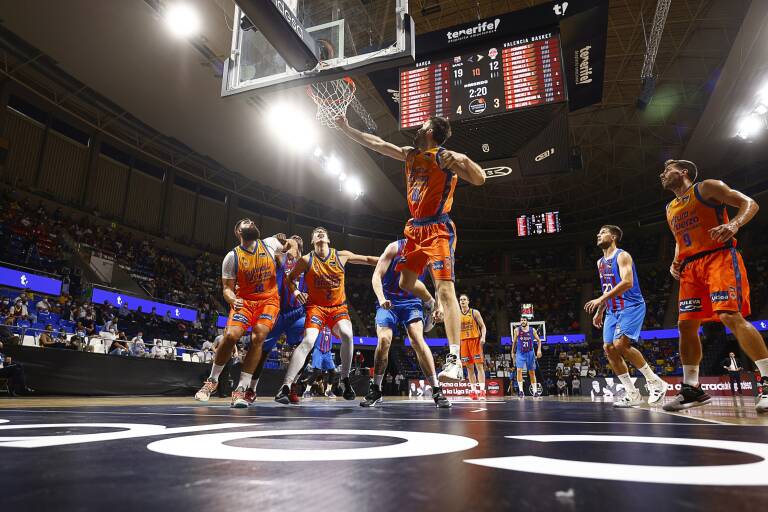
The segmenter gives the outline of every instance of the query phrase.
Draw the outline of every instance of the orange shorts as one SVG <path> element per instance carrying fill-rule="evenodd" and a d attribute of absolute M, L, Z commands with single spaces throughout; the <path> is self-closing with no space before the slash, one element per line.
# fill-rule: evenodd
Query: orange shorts
<path fill-rule="evenodd" d="M 325 326 L 332 330 L 337 323 L 342 320 L 350 320 L 347 304 L 343 304 L 336 306 L 331 306 L 327 307 L 314 305 L 306 305 L 305 329 L 310 328 L 315 328 L 321 330 Z"/>
<path fill-rule="evenodd" d="M 435 280 L 450 281 L 455 280 L 454 265 L 454 255 L 456 244 L 456 229 L 454 224 L 447 215 L 442 215 L 435 218 L 433 222 L 420 222 L 413 219 L 409 220 L 405 227 L 404 232 L 406 243 L 403 249 L 402 259 L 397 265 L 395 271 L 401 271 L 406 268 L 418 275 L 422 274 L 426 266 L 430 266 Z"/>
<path fill-rule="evenodd" d="M 469 338 L 467 339 L 462 339 L 460 343 L 460 355 L 463 364 L 483 364 L 483 356 L 482 345 L 479 338 Z"/>
<path fill-rule="evenodd" d="M 278 297 L 261 300 L 243 300 L 243 307 L 236 311 L 232 308 L 230 312 L 226 326 L 239 326 L 246 330 L 250 327 L 260 324 L 266 326 L 268 330 L 272 330 L 280 311 L 280 303 Z"/>
<path fill-rule="evenodd" d="M 744 317 L 750 314 L 749 286 L 745 267 L 740 253 L 733 247 L 708 254 L 685 265 L 680 280 L 679 303 L 679 320 L 694 319 L 709 321 L 719 321 L 718 312 L 741 312 Z"/>

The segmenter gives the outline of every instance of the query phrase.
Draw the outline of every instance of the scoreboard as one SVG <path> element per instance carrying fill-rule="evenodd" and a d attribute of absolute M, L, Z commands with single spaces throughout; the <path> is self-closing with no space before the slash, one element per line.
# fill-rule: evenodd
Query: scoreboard
<path fill-rule="evenodd" d="M 561 231 L 559 216 L 559 212 L 555 211 L 540 214 L 522 215 L 517 218 L 517 231 L 518 237 L 523 237 L 533 235 L 550 234 L 557 233 Z"/>
<path fill-rule="evenodd" d="M 400 69 L 400 129 L 417 128 L 432 116 L 444 116 L 453 121 L 499 114 L 527 107 L 566 101 L 559 36 L 549 32 L 490 45 L 480 50 L 464 53 L 443 59 L 422 61 L 412 67 Z"/>

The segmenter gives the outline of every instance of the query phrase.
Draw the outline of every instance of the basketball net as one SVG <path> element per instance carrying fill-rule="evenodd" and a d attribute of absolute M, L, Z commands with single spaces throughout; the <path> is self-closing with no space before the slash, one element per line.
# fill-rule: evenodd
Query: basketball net
<path fill-rule="evenodd" d="M 355 97 L 356 86 L 351 77 L 345 77 L 340 79 L 313 83 L 307 87 L 307 93 L 313 100 L 317 106 L 316 119 L 324 126 L 338 129 L 335 120 L 340 117 L 346 117 L 347 108 Z"/>

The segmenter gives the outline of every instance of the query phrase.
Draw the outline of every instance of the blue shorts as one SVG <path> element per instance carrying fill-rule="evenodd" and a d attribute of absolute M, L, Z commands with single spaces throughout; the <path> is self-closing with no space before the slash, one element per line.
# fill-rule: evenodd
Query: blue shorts
<path fill-rule="evenodd" d="M 303 307 L 285 312 L 281 311 L 273 328 L 268 335 L 263 346 L 263 352 L 270 352 L 276 345 L 281 336 L 285 334 L 287 338 L 286 342 L 291 345 L 297 345 L 301 342 L 303 338 L 305 318 L 305 312 Z"/>
<path fill-rule="evenodd" d="M 419 321 L 423 321 L 423 306 L 421 300 L 409 300 L 402 302 L 392 302 L 392 309 L 387 310 L 377 306 L 375 322 L 377 327 L 387 327 L 393 329 L 393 334 L 397 334 L 397 328 L 399 324 L 405 328 L 410 324 Z"/>
<path fill-rule="evenodd" d="M 536 369 L 537 365 L 535 354 L 533 350 L 526 352 L 516 352 L 515 357 L 516 364 L 516 368 L 529 371 L 533 371 Z"/>
<path fill-rule="evenodd" d="M 334 371 L 336 368 L 333 356 L 333 352 L 331 351 L 324 353 L 317 349 L 313 349 L 311 366 L 313 369 L 317 369 L 325 371 Z"/>
<path fill-rule="evenodd" d="M 626 307 L 625 309 L 615 312 L 611 312 L 607 311 L 605 314 L 603 332 L 603 339 L 605 344 L 610 344 L 624 336 L 634 341 L 638 340 L 641 332 L 647 306 L 643 303 Z"/>

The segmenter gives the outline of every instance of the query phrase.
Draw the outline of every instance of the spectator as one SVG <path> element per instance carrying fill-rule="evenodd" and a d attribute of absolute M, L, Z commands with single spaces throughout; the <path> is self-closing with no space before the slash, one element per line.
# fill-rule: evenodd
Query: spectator
<path fill-rule="evenodd" d="M 13 333 L 12 329 L 14 320 L 13 317 L 8 316 L 4 321 L 4 322 L 0 327 L 0 342 L 9 344 L 10 345 L 16 345 L 20 343 L 19 336 Z"/>
<path fill-rule="evenodd" d="M 53 337 L 53 328 L 51 324 L 47 324 L 44 331 L 40 334 L 39 339 L 39 346 L 42 348 L 53 348 L 56 346 L 56 342 Z"/>
<path fill-rule="evenodd" d="M 155 344 L 152 348 L 150 356 L 156 359 L 161 359 L 165 358 L 166 354 L 166 350 L 162 346 L 160 340 L 156 340 Z"/>
<path fill-rule="evenodd" d="M 163 322 L 167 325 L 172 324 L 174 320 L 172 319 L 171 315 L 170 310 L 168 310 L 163 318 Z"/>
<path fill-rule="evenodd" d="M 399 371 L 394 378 L 394 381 L 397 395 L 402 396 L 406 386 L 404 376 Z"/>
<path fill-rule="evenodd" d="M 556 382 L 558 396 L 566 396 L 567 394 L 567 385 L 562 375 L 561 374 L 558 378 L 557 383 Z"/>
<path fill-rule="evenodd" d="M 206 363 L 210 362 L 213 358 L 214 353 L 213 348 L 213 343 L 208 340 L 203 342 L 201 349 L 201 354 L 202 362 L 206 362 Z"/>
<path fill-rule="evenodd" d="M 27 387 L 25 373 L 22 365 L 18 363 L 14 363 L 11 357 L 3 354 L 3 345 L 0 341 L 0 377 L 9 379 L 9 392 L 12 397 L 18 394 L 28 394 L 33 393 L 32 389 Z"/>
<path fill-rule="evenodd" d="M 11 306 L 10 299 L 7 297 L 3 297 L 2 301 L 0 303 L 0 316 L 5 317 L 7 317 L 11 312 Z"/>
<path fill-rule="evenodd" d="M 729 375 L 731 393 L 734 394 L 737 392 L 741 395 L 743 394 L 740 384 L 742 367 L 741 362 L 736 356 L 734 352 L 729 352 L 728 357 L 722 360 L 720 364 Z"/>
<path fill-rule="evenodd" d="M 108 332 L 112 332 L 114 330 L 116 333 L 119 329 L 118 324 L 117 325 L 118 320 L 116 316 L 111 318 L 107 319 L 105 323 L 104 324 L 104 331 Z"/>
<path fill-rule="evenodd" d="M 128 303 L 124 301 L 118 311 L 118 315 L 121 319 L 125 319 L 129 317 L 131 313 L 128 307 Z"/>
<path fill-rule="evenodd" d="M 128 348 L 125 343 L 124 337 L 123 335 L 123 340 L 117 338 L 113 339 L 108 351 L 109 355 L 128 356 L 129 352 Z"/>
<path fill-rule="evenodd" d="M 386 394 L 391 395 L 395 395 L 400 394 L 396 391 L 397 389 L 394 384 L 394 378 L 392 374 L 388 372 L 385 378 L 386 388 Z"/>
<path fill-rule="evenodd" d="M 43 313 L 49 313 L 51 309 L 51 305 L 45 297 L 42 297 L 40 301 L 38 301 L 35 307 L 36 307 L 38 314 Z"/>
<path fill-rule="evenodd" d="M 148 353 L 146 347 L 146 345 L 143 339 L 143 332 L 139 331 L 135 337 L 131 341 L 131 348 L 130 346 L 131 355 L 135 357 L 148 357 Z"/>
<path fill-rule="evenodd" d="M 572 381 L 572 395 L 575 396 L 579 396 L 581 395 L 580 390 L 580 380 L 578 375 L 574 374 Z"/>

